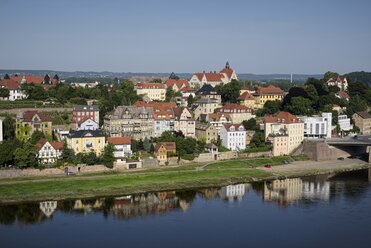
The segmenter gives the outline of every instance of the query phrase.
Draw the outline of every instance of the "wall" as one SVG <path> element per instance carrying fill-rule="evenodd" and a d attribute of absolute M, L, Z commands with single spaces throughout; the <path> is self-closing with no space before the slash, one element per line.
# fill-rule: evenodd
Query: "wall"
<path fill-rule="evenodd" d="M 272 157 L 273 155 L 271 151 L 267 151 L 265 152 L 261 152 L 245 153 L 240 153 L 238 154 L 238 158 L 250 158 L 267 157 Z"/>
<path fill-rule="evenodd" d="M 303 144 L 303 153 L 305 153 L 312 160 L 319 161 L 332 160 L 336 159 L 340 157 L 344 157 L 344 158 L 352 155 L 353 154 L 358 154 L 362 152 L 361 150 L 363 150 L 366 148 L 362 147 L 344 147 L 341 149 L 338 148 L 333 146 L 329 146 L 325 141 L 321 140 L 305 140 Z"/>

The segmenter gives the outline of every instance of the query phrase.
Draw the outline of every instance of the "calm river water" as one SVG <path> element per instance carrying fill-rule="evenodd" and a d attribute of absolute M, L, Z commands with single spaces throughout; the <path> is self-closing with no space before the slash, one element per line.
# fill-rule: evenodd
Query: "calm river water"
<path fill-rule="evenodd" d="M 350 173 L 270 181 L 262 183 L 232 185 L 219 188 L 211 188 L 180 192 L 176 191 L 149 193 L 136 195 L 90 199 L 79 199 L 64 201 L 50 201 L 11 205 L 0 205 L 0 247 L 7 247 L 186 247 L 365 247 L 371 247 L 371 184 L 368 171 L 358 171 Z"/>

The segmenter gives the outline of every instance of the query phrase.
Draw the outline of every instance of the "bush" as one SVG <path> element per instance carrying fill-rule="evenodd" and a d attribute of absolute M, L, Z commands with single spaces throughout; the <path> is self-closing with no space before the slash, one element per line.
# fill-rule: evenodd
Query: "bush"
<path fill-rule="evenodd" d="M 226 152 L 231 150 L 223 146 L 219 146 L 219 149 L 218 147 L 219 152 Z"/>
<path fill-rule="evenodd" d="M 249 147 L 247 148 L 242 152 L 247 153 L 262 152 L 270 151 L 270 148 L 266 146 L 261 146 L 263 147 Z"/>
<path fill-rule="evenodd" d="M 196 157 L 192 154 L 184 154 L 180 156 L 181 158 L 185 160 L 189 160 L 189 161 L 194 159 Z"/>

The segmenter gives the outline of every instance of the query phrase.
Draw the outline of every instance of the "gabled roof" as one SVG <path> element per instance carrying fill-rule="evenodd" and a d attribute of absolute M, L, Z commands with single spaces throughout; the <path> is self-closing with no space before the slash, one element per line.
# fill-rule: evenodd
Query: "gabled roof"
<path fill-rule="evenodd" d="M 255 98 L 250 94 L 246 91 L 245 93 L 244 91 L 244 93 L 240 95 L 238 99 L 241 100 L 254 100 Z"/>
<path fill-rule="evenodd" d="M 173 87 L 175 84 L 179 90 L 181 88 L 184 87 L 190 87 L 190 85 L 188 81 L 186 80 L 179 79 L 179 80 L 172 79 L 168 79 L 167 81 L 166 79 L 165 85 L 166 83 L 167 87 Z"/>
<path fill-rule="evenodd" d="M 218 95 L 218 93 L 214 87 L 209 84 L 205 84 L 195 93 L 198 95 Z"/>
<path fill-rule="evenodd" d="M 204 73 L 204 77 L 205 76 L 207 81 L 218 82 L 222 80 L 223 77 L 224 79 L 224 75 L 220 73 Z"/>
<path fill-rule="evenodd" d="M 158 142 L 155 147 L 155 151 L 156 153 L 159 149 L 159 148 L 163 146 L 166 150 L 172 150 L 172 151 L 176 150 L 176 143 L 174 142 Z"/>
<path fill-rule="evenodd" d="M 43 148 L 45 144 L 48 143 L 56 150 L 61 150 L 63 148 L 64 144 L 63 142 L 50 142 L 45 139 L 40 139 L 38 143 L 37 142 L 36 147 L 39 149 L 37 150 L 41 150 L 42 146 Z"/>
<path fill-rule="evenodd" d="M 241 90 L 255 91 L 255 90 L 254 86 L 250 85 L 243 85 L 241 88 Z"/>
<path fill-rule="evenodd" d="M 220 121 L 220 118 L 225 117 L 227 121 L 232 121 L 232 120 L 231 116 L 227 113 L 223 113 L 219 112 L 217 113 L 212 113 L 208 114 L 209 121 Z"/>
<path fill-rule="evenodd" d="M 174 108 L 176 107 L 176 103 L 174 102 L 152 102 L 136 101 L 133 105 L 133 106 L 140 107 L 150 107 L 167 108 Z"/>
<path fill-rule="evenodd" d="M 108 143 L 112 144 L 113 145 L 127 145 L 131 144 L 131 138 L 129 137 L 108 137 Z"/>
<path fill-rule="evenodd" d="M 337 97 L 338 96 L 343 99 L 348 100 L 350 98 L 348 94 L 349 93 L 347 93 L 344 91 L 340 91 L 337 93 Z"/>
<path fill-rule="evenodd" d="M 227 124 L 223 124 L 223 125 L 227 131 L 241 131 L 239 129 L 241 126 L 242 128 L 241 132 L 242 131 L 246 131 L 242 124 L 237 124 L 225 123 Z M 234 130 L 233 129 L 234 127 Z"/>
<path fill-rule="evenodd" d="M 99 125 L 99 124 L 90 118 L 85 116 L 86 117 L 81 118 L 80 121 L 77 122 L 78 125 L 80 125 L 84 123 L 85 122 L 89 121 L 93 122 L 98 125 Z"/>
<path fill-rule="evenodd" d="M 363 119 L 367 119 L 371 118 L 371 114 L 369 114 L 369 113 L 365 111 L 360 111 L 362 112 L 356 112 L 357 116 L 358 115 Z"/>
<path fill-rule="evenodd" d="M 94 111 L 99 111 L 99 107 L 95 105 L 77 105 L 73 107 L 73 111 L 87 111 L 85 112 Z"/>
<path fill-rule="evenodd" d="M 284 91 L 278 87 L 277 87 L 273 85 L 268 85 L 267 87 L 263 87 L 259 86 L 256 93 L 254 94 L 261 95 L 283 95 L 284 93 Z"/>
<path fill-rule="evenodd" d="M 22 116 L 23 121 L 27 122 L 31 122 L 34 116 L 37 115 L 43 123 L 44 122 L 48 122 L 52 121 L 52 118 L 46 115 L 45 113 L 36 111 L 25 111 L 23 114 L 23 118 Z"/>
<path fill-rule="evenodd" d="M 248 113 L 252 112 L 251 108 L 247 107 L 243 105 L 241 105 L 234 103 L 227 103 L 229 104 L 225 104 L 220 110 L 220 112 L 235 113 Z"/>
<path fill-rule="evenodd" d="M 178 108 L 174 108 L 174 115 L 177 120 L 179 120 L 181 116 L 181 115 L 184 111 L 186 109 L 192 116 L 192 114 L 188 107 L 176 107 Z"/>
<path fill-rule="evenodd" d="M 227 75 L 228 79 L 231 79 L 232 73 L 233 75 L 234 70 L 228 67 L 229 68 L 224 68 L 219 72 L 221 73 L 225 73 Z"/>
<path fill-rule="evenodd" d="M 12 79 L 2 79 L 4 80 L 0 80 L 0 88 L 4 88 L 10 90 L 15 90 L 20 89 L 20 83 Z"/>
<path fill-rule="evenodd" d="M 297 117 L 288 112 L 281 111 L 275 115 L 265 115 L 264 118 L 264 123 L 283 123 L 287 124 L 294 123 L 302 123 L 302 121 Z"/>

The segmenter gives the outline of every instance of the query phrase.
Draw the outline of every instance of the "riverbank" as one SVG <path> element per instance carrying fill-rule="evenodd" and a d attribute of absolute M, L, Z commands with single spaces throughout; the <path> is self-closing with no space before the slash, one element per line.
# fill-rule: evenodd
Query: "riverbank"
<path fill-rule="evenodd" d="M 181 190 L 198 188 L 203 187 L 217 187 L 232 184 L 249 182 L 286 177 L 302 176 L 340 172 L 343 171 L 370 168 L 371 164 L 367 164 L 363 161 L 357 160 L 332 161 L 330 164 L 328 161 L 321 162 L 305 161 L 294 162 L 292 158 L 288 157 L 277 157 L 273 158 L 265 158 L 249 160 L 238 160 L 217 162 L 203 166 L 199 164 L 171 167 L 141 171 L 120 173 L 114 172 L 84 175 L 37 178 L 26 178 L 4 179 L 0 179 L 0 203 L 32 201 L 55 200 L 83 198 L 116 195 L 123 195 L 147 192 L 151 192 L 171 190 Z M 269 169 L 262 167 L 266 164 L 270 164 L 274 166 Z M 283 164 L 283 160 L 291 160 L 292 164 Z"/>

